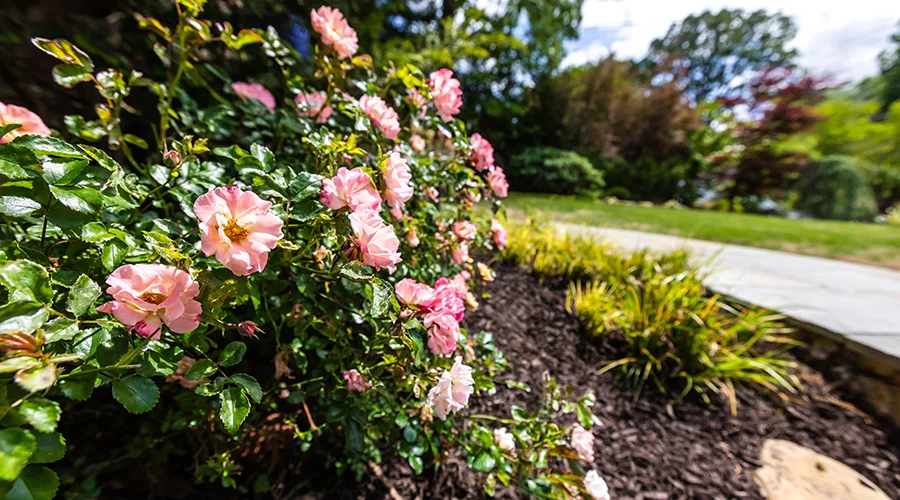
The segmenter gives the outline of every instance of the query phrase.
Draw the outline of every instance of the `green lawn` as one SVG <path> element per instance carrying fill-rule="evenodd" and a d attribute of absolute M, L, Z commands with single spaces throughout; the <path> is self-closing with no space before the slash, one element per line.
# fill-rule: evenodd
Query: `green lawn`
<path fill-rule="evenodd" d="M 664 208 L 604 204 L 598 201 L 573 197 L 511 193 L 505 203 L 512 218 L 530 212 L 542 212 L 554 220 L 659 233 L 827 257 L 900 269 L 900 227 L 874 224 L 816 220 L 794 220 L 777 217 L 686 209 L 681 210 Z"/>

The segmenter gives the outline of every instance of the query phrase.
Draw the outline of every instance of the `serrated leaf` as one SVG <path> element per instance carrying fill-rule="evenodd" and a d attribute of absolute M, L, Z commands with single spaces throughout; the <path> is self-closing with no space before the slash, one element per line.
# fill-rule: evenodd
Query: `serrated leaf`
<path fill-rule="evenodd" d="M 22 402 L 15 410 L 24 417 L 27 422 L 40 432 L 47 433 L 55 431 L 61 414 L 61 409 L 58 403 L 44 398 L 29 398 Z"/>
<path fill-rule="evenodd" d="M 371 284 L 372 290 L 372 300 L 371 313 L 373 317 L 381 317 L 387 312 L 390 306 L 390 301 L 393 296 L 393 287 L 388 283 L 378 278 L 374 278 Z"/>
<path fill-rule="evenodd" d="M 89 163 L 87 159 L 78 159 L 49 157 L 42 163 L 43 179 L 49 184 L 63 185 L 70 184 L 85 170 Z"/>
<path fill-rule="evenodd" d="M 261 387 L 255 378 L 246 374 L 241 373 L 231 376 L 231 380 L 243 388 L 254 402 L 259 403 L 261 400 L 263 395 Z"/>
<path fill-rule="evenodd" d="M 185 378 L 189 380 L 199 380 L 212 374 L 216 371 L 216 365 L 210 359 L 202 359 L 195 362 L 185 374 Z"/>
<path fill-rule="evenodd" d="M 325 179 L 319 175 L 306 172 L 298 172 L 289 182 L 287 192 L 288 196 L 292 201 L 297 202 L 306 200 L 316 196 L 320 193 L 323 179 Z"/>
<path fill-rule="evenodd" d="M 37 301 L 49 304 L 53 299 L 53 293 L 50 283 L 49 275 L 45 267 L 27 260 L 16 260 L 0 265 L 0 283 L 10 291 L 9 300 L 14 301 Z"/>
<path fill-rule="evenodd" d="M 29 431 L 19 428 L 9 428 L 0 430 L 0 480 L 5 481 L 13 481 L 20 475 L 34 451 L 36 447 L 36 439 Z"/>
<path fill-rule="evenodd" d="M 590 410 L 586 406 L 582 404 L 577 404 L 576 410 L 578 422 L 586 429 L 590 429 L 592 425 L 593 421 L 592 414 Z"/>
<path fill-rule="evenodd" d="M 17 372 L 21 370 L 41 365 L 42 361 L 36 358 L 24 356 L 14 357 L 0 361 L 0 374 Z"/>
<path fill-rule="evenodd" d="M 472 467 L 476 470 L 483 472 L 489 472 L 493 469 L 496 464 L 496 459 L 491 455 L 489 451 L 485 450 L 478 455 L 473 463 Z"/>
<path fill-rule="evenodd" d="M 116 237 L 109 233 L 105 226 L 101 223 L 97 222 L 91 222 L 82 227 L 81 234 L 81 239 L 88 243 L 103 243 Z"/>
<path fill-rule="evenodd" d="M 79 401 L 84 401 L 89 398 L 93 391 L 95 383 L 95 378 L 92 374 L 73 378 L 67 378 L 60 381 L 59 386 L 65 396 L 71 399 Z"/>
<path fill-rule="evenodd" d="M 32 333 L 45 323 L 49 317 L 49 312 L 41 303 L 33 301 L 16 301 L 0 306 L 0 334 L 5 333 L 17 332 Z"/>
<path fill-rule="evenodd" d="M 7 134 L 17 129 L 21 128 L 22 124 L 13 123 L 9 123 L 11 124 L 6 124 L 0 127 L 0 140 Z"/>
<path fill-rule="evenodd" d="M 147 378 L 138 376 L 119 380 L 113 383 L 112 388 L 113 397 L 127 409 L 131 413 L 137 414 L 144 413 L 152 409 L 156 404 L 159 398 L 159 389 L 153 381 Z"/>
<path fill-rule="evenodd" d="M 36 156 L 28 149 L 10 144 L 0 144 L 0 174 L 12 180 L 17 180 L 33 178 L 38 175 L 41 169 L 41 165 Z M 14 126 L 14 124 L 1 127 L 4 129 L 8 129 Z"/>
<path fill-rule="evenodd" d="M 84 315 L 102 293 L 101 288 L 92 280 L 87 276 L 82 273 L 70 290 L 67 300 L 67 310 L 71 312 L 77 317 Z"/>
<path fill-rule="evenodd" d="M 85 157 L 82 151 L 60 139 L 48 136 L 44 136 L 33 134 L 20 136 L 12 143 L 17 146 L 23 146 L 33 151 L 38 154 L 83 159 Z"/>
<path fill-rule="evenodd" d="M 53 432 L 49 433 L 40 433 L 36 434 L 36 448 L 29 460 L 29 463 L 34 464 L 49 463 L 57 461 L 64 457 L 66 450 L 66 442 L 64 437 L 59 432 Z"/>
<path fill-rule="evenodd" d="M 250 404 L 248 399 L 242 388 L 230 388 L 223 391 L 219 394 L 220 403 L 219 416 L 227 431 L 232 434 L 236 432 L 249 413 L 250 409 Z"/>
<path fill-rule="evenodd" d="M 78 324 L 73 320 L 66 318 L 57 318 L 44 326 L 45 342 L 47 344 L 59 341 L 70 340 L 76 336 L 79 331 Z"/>
<path fill-rule="evenodd" d="M 32 199 L 19 196 L 0 196 L 0 214 L 12 217 L 24 217 L 33 215 L 41 210 L 42 205 Z"/>
<path fill-rule="evenodd" d="M 340 276 L 357 281 L 362 281 L 369 280 L 373 278 L 372 274 L 367 274 L 366 269 L 361 262 L 353 261 L 339 268 L 338 273 Z"/>
<path fill-rule="evenodd" d="M 15 482 L 7 495 L 7 500 L 50 500 L 55 497 L 59 487 L 59 479 L 55 472 L 44 466 L 40 465 L 29 465 Z"/>
<path fill-rule="evenodd" d="M 59 186 L 51 185 L 50 190 L 56 199 L 66 207 L 77 212 L 84 214 L 93 214 L 99 210 L 102 205 L 103 197 L 101 193 L 96 189 L 75 187 Z"/>
<path fill-rule="evenodd" d="M 56 382 L 58 374 L 56 364 L 45 361 L 40 365 L 18 372 L 14 379 L 17 384 L 24 389 L 32 393 L 42 391 L 50 387 Z"/>
<path fill-rule="evenodd" d="M 56 39 L 52 40 L 36 37 L 31 40 L 36 47 L 64 63 L 81 65 L 91 72 L 93 69 L 93 63 L 89 56 L 80 49 L 65 39 Z"/>
<path fill-rule="evenodd" d="M 59 85 L 66 88 L 71 88 L 79 83 L 90 81 L 92 76 L 91 71 L 87 68 L 79 64 L 61 64 L 56 66 L 52 70 L 52 74 L 55 82 Z"/>
<path fill-rule="evenodd" d="M 117 268 L 127 254 L 128 250 L 128 246 L 123 242 L 117 239 L 104 243 L 102 248 L 101 259 L 103 264 L 107 271 L 111 272 Z"/>
<path fill-rule="evenodd" d="M 228 344 L 220 355 L 218 365 L 227 367 L 238 364 L 243 358 L 247 350 L 247 345 L 239 341 L 235 341 Z"/>

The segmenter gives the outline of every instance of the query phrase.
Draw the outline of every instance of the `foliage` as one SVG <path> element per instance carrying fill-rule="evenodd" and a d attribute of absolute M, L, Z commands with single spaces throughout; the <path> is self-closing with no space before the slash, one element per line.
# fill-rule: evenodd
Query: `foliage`
<path fill-rule="evenodd" d="M 798 52 L 788 47 L 797 31 L 791 18 L 781 13 L 771 14 L 764 10 L 749 12 L 739 9 L 723 9 L 717 13 L 705 11 L 699 15 L 690 15 L 681 22 L 672 24 L 664 37 L 653 41 L 645 64 L 652 66 L 670 66 L 668 72 L 684 84 L 686 93 L 697 103 L 718 97 L 739 94 L 744 87 L 738 81 L 749 73 L 773 67 L 790 65 Z"/>
<path fill-rule="evenodd" d="M 826 219 L 871 221 L 875 217 L 877 210 L 873 191 L 870 185 L 870 180 L 865 172 L 856 165 L 861 162 L 852 158 L 839 156 L 828 156 L 813 163 L 805 174 L 794 187 L 799 196 L 795 205 L 796 209 L 813 217 Z"/>
<path fill-rule="evenodd" d="M 657 160 L 650 157 L 642 157 L 633 162 L 628 162 L 622 159 L 594 156 L 592 160 L 597 169 L 601 172 L 611 188 L 607 190 L 606 194 L 624 199 L 639 201 L 663 202 L 674 199 L 686 204 L 691 204 L 696 197 L 696 183 L 692 181 L 698 178 L 702 162 L 676 158 Z"/>
<path fill-rule="evenodd" d="M 255 466 L 265 452 L 246 437 L 277 425 L 304 453 L 315 446 L 332 468 L 360 473 L 390 448 L 420 472 L 454 446 L 473 451 L 474 430 L 438 419 L 432 392 L 465 360 L 474 370 L 470 384 L 477 397 L 491 393 L 505 361 L 487 334 L 470 335 L 458 326 L 463 299 L 476 306 L 466 287 L 479 285 L 474 259 L 458 252 L 467 243 L 475 257 L 490 257 L 492 223 L 473 216 L 471 196 L 493 196 L 492 211 L 499 218 L 503 209 L 481 173 L 469 167 L 468 137 L 463 122 L 438 117 L 424 73 L 408 64 L 377 71 L 367 54 L 344 59 L 322 38 L 312 68 L 272 29 L 238 29 L 202 18 L 203 0 L 177 0 L 174 24 L 139 15 L 162 69 L 159 80 L 132 70 L 100 70 L 90 55 L 64 39 L 34 39 L 33 44 L 60 63 L 53 72 L 61 86 L 93 86 L 101 97 L 95 116 L 68 116 L 69 138 L 27 134 L 0 146 L 0 298 L 0 420 L 0 489 L 11 498 L 51 498 L 59 483 L 54 472 L 42 464 L 59 460 L 65 452 L 64 438 L 56 432 L 61 411 L 109 394 L 131 414 L 152 413 L 130 443 L 128 455 L 154 464 L 170 460 L 174 447 L 156 448 L 175 429 L 186 430 L 202 444 L 191 450 L 198 479 L 246 491 L 266 473 Z M 579 477 L 534 462 L 533 457 L 573 456 L 560 436 L 566 432 L 546 414 L 516 416 L 517 435 L 535 437 L 501 464 L 495 475 L 547 495 L 582 486 Z M 392 284 L 404 277 L 428 283 L 438 281 L 444 294 L 436 307 L 454 307 L 451 351 L 460 350 L 456 361 L 427 351 L 437 330 L 421 310 L 399 303 Z M 236 85 L 224 68 L 214 66 L 216 53 L 229 60 L 251 57 L 259 46 L 271 71 L 261 80 L 278 82 L 278 99 L 262 86 Z M 154 100 L 156 112 L 142 115 L 133 133 L 122 115 L 131 100 Z M 409 188 L 411 198 L 391 208 L 394 224 L 385 224 L 380 193 Z M 418 154 L 407 144 L 413 133 L 435 137 L 438 131 L 447 138 Z M 293 97 L 318 90 L 325 96 L 320 114 L 296 103 Z M 366 113 L 359 100 L 376 95 L 387 100 L 381 114 Z M 589 403 L 553 396 L 553 408 L 579 408 Z M 413 184 L 397 186 L 397 161 L 410 171 Z M 405 99 L 413 88 L 426 99 L 420 110 Z M 494 469 L 475 455 L 472 466 L 488 473 Z M 397 126 L 400 141 L 387 138 L 392 116 Z M 453 223 L 471 226 L 465 242 Z"/>
<path fill-rule="evenodd" d="M 895 46 L 884 50 L 879 56 L 879 60 L 881 73 L 881 79 L 883 83 L 881 98 L 882 110 L 886 111 L 891 108 L 893 104 L 900 101 L 900 30 L 892 35 L 891 39 Z"/>
<path fill-rule="evenodd" d="M 574 152 L 547 147 L 527 148 L 511 160 L 509 171 L 510 182 L 514 190 L 530 192 L 546 192 L 560 194 L 576 194 L 597 197 L 605 184 L 602 173 L 596 171 L 588 159 Z"/>
<path fill-rule="evenodd" d="M 889 167 L 871 164 L 863 161 L 857 161 L 857 168 L 866 175 L 873 190 L 877 206 L 879 211 L 885 211 L 890 207 L 900 202 L 900 170 L 896 167 Z"/>

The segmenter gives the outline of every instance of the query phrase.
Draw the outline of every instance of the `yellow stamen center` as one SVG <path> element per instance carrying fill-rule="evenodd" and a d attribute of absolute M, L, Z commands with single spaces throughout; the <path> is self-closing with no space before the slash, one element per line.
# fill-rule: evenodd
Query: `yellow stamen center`
<path fill-rule="evenodd" d="M 152 304 L 157 305 L 163 302 L 167 299 L 167 296 L 160 293 L 146 292 L 139 297 L 139 298 L 144 301 Z"/>
<path fill-rule="evenodd" d="M 223 229 L 223 231 L 228 239 L 233 242 L 238 242 L 243 240 L 249 235 L 249 231 L 244 227 L 237 224 L 236 220 L 230 219 Z"/>

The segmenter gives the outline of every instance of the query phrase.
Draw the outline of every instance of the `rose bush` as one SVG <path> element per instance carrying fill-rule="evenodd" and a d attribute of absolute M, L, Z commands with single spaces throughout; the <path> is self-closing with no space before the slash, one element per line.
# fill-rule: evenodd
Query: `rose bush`
<path fill-rule="evenodd" d="M 508 241 L 500 201 L 508 191 L 503 170 L 493 164 L 493 148 L 453 118 L 463 104 L 459 83 L 448 68 L 426 75 L 412 65 L 377 70 L 359 50 L 356 34 L 340 12 L 325 5 L 311 13 L 311 25 L 321 38 L 314 62 L 304 61 L 272 30 L 238 30 L 201 19 L 203 0 L 177 0 L 178 22 L 174 27 L 138 15 L 157 47 L 166 78 L 157 81 L 126 68 L 97 70 L 88 54 L 64 40 L 34 39 L 33 44 L 60 61 L 53 74 L 60 85 L 94 84 L 100 95 L 95 117 L 69 116 L 66 132 L 51 132 L 35 114 L 16 106 L 0 104 L 0 350 L 0 491 L 10 498 L 50 498 L 59 482 L 47 465 L 65 455 L 65 439 L 57 431 L 63 404 L 86 404 L 92 395 L 107 391 L 131 413 L 158 411 L 167 424 L 146 431 L 161 436 L 175 422 L 205 436 L 203 476 L 246 491 L 234 453 L 247 430 L 281 424 L 305 450 L 324 443 L 334 468 L 361 472 L 387 449 L 407 459 L 416 472 L 439 460 L 448 446 L 462 449 L 473 468 L 484 472 L 487 492 L 499 481 L 539 495 L 572 496 L 600 490 L 597 481 L 585 486 L 578 457 L 588 457 L 586 430 L 572 444 L 558 417 L 576 411 L 581 426 L 591 428 L 590 394 L 573 401 L 548 378 L 543 409 L 534 416 L 513 407 L 510 420 L 465 413 L 470 399 L 489 395 L 505 361 L 486 332 L 471 334 L 460 325 L 466 307 L 476 308 L 479 284 L 494 277 L 487 264 Z M 241 52 L 271 60 L 281 84 L 270 89 L 257 82 L 212 82 L 202 68 L 215 63 L 211 54 Z M 147 138 L 126 131 L 122 116 L 130 94 L 147 91 L 157 102 Z M 483 196 L 492 200 L 492 218 L 478 218 L 471 205 Z M 500 419 L 506 427 L 493 429 L 483 423 Z"/>

